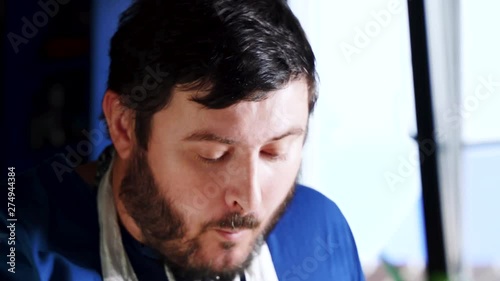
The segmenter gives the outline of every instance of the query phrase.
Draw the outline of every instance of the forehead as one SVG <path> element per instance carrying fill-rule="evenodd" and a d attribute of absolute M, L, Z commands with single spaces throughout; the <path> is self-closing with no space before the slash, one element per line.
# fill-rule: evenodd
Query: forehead
<path fill-rule="evenodd" d="M 195 92 L 175 89 L 169 105 L 154 115 L 153 120 L 151 141 L 169 141 L 176 142 L 181 140 L 196 131 L 203 131 L 230 138 L 242 143 L 255 144 L 282 134 L 291 129 L 298 128 L 306 129 L 308 117 L 308 88 L 305 80 L 297 80 L 289 82 L 284 88 L 269 93 L 267 98 L 261 101 L 244 101 L 223 109 L 208 109 L 190 99 Z"/>

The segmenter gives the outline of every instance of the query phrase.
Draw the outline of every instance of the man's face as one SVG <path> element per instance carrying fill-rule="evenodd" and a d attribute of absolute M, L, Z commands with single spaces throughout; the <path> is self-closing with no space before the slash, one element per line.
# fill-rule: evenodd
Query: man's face
<path fill-rule="evenodd" d="M 189 99 L 194 93 L 175 90 L 169 106 L 154 115 L 152 121 L 152 131 L 147 151 L 136 149 L 128 164 L 128 169 L 121 185 L 120 197 L 127 210 L 140 228 L 146 243 L 160 251 L 171 265 L 180 271 L 194 276 L 208 274 L 232 277 L 235 272 L 247 266 L 252 256 L 283 212 L 286 204 L 292 197 L 296 177 L 300 167 L 302 150 L 308 119 L 308 89 L 305 80 L 296 80 L 289 83 L 286 88 L 270 93 L 267 99 L 257 102 L 241 102 L 228 108 L 215 110 L 205 108 Z"/>

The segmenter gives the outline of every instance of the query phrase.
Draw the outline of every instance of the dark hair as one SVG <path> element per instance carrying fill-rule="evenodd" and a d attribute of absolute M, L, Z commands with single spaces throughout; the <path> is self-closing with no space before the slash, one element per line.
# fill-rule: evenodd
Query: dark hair
<path fill-rule="evenodd" d="M 289 81 L 300 78 L 305 78 L 309 88 L 309 112 L 312 112 L 317 98 L 315 62 L 313 51 L 299 22 L 288 6 L 285 0 L 136 0 L 121 16 L 118 29 L 111 41 L 108 88 L 120 95 L 122 103 L 127 107 L 135 110 L 135 133 L 140 146 L 147 150 L 153 114 L 168 105 L 173 87 L 181 86 L 190 89 L 202 90 L 206 95 L 193 97 L 193 101 L 212 109 L 225 108 L 241 101 L 256 101 L 265 99 L 268 92 L 285 86 Z"/>

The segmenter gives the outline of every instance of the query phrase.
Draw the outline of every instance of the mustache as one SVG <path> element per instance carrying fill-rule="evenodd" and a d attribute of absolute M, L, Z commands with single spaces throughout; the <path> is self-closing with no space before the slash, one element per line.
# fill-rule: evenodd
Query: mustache
<path fill-rule="evenodd" d="M 247 215 L 243 216 L 239 213 L 235 212 L 234 213 L 230 213 L 226 215 L 221 219 L 210 223 L 206 226 L 206 229 L 211 227 L 220 228 L 243 229 L 255 229 L 259 227 L 261 223 L 254 215 Z"/>

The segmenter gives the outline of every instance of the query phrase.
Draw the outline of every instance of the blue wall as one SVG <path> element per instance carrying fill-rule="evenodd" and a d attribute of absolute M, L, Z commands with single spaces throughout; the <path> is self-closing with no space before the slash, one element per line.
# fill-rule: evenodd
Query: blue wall
<path fill-rule="evenodd" d="M 94 142 L 94 148 L 90 158 L 95 160 L 103 148 L 111 143 L 105 136 L 105 127 L 103 122 L 99 121 L 99 117 L 102 112 L 101 105 L 102 99 L 106 90 L 106 85 L 108 73 L 109 61 L 109 46 L 110 40 L 116 29 L 121 12 L 125 10 L 130 4 L 131 0 L 121 0 L 105 1 L 93 0 L 93 13 L 91 17 L 92 23 L 91 29 L 92 39 L 91 47 L 92 51 L 91 58 L 91 96 L 90 127 L 93 134 Z"/>

